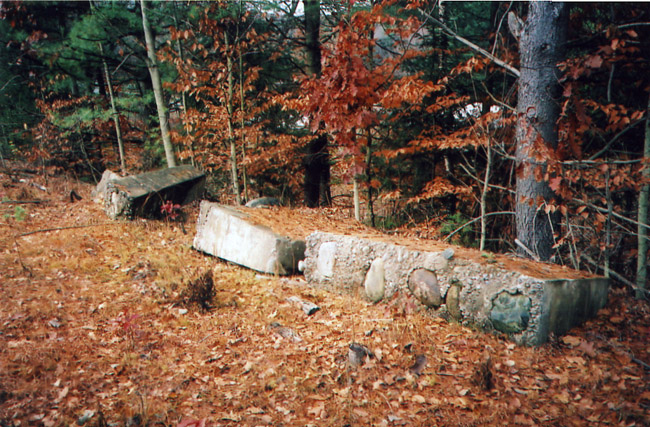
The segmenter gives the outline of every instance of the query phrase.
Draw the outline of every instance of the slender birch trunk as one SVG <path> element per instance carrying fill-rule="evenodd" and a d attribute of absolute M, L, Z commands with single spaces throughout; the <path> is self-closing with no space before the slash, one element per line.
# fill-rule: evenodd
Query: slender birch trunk
<path fill-rule="evenodd" d="M 648 223 L 648 214 L 650 202 L 650 185 L 647 180 L 650 180 L 650 98 L 649 98 L 646 116 L 645 135 L 643 158 L 644 168 L 642 173 L 645 183 L 642 187 L 639 195 L 638 214 L 637 218 L 638 222 L 637 230 L 638 240 L 637 268 L 636 279 L 636 298 L 641 299 L 645 297 L 647 282 L 647 264 L 648 242 L 648 229 L 646 228 Z"/>
<path fill-rule="evenodd" d="M 117 142 L 118 142 L 118 148 L 121 172 L 126 173 L 126 166 L 124 146 L 119 118 L 119 114 L 116 105 L 112 82 L 110 74 L 106 60 L 103 58 L 104 52 L 102 44 L 99 43 L 100 54 L 102 55 L 102 61 L 111 105 L 111 112 L 115 126 Z"/>
<path fill-rule="evenodd" d="M 481 202 L 480 206 L 481 216 L 481 223 L 480 246 L 479 248 L 481 252 L 485 249 L 486 232 L 487 200 L 487 196 L 489 189 L 489 180 L 491 172 L 491 164 L 492 160 L 491 151 L 491 142 L 488 137 L 487 146 L 487 150 L 486 154 L 487 158 L 485 174 L 484 178 L 483 189 L 481 195 Z"/>
<path fill-rule="evenodd" d="M 157 109 L 162 140 L 168 167 L 176 167 L 176 162 L 169 130 L 169 126 L 167 118 L 167 109 L 164 100 L 162 85 L 155 50 L 154 40 L 146 12 L 147 8 L 145 0 L 140 0 L 141 4 L 142 19 L 147 51 L 147 55 L 148 59 L 147 64 L 150 73 Z"/>
<path fill-rule="evenodd" d="M 353 179 L 353 191 L 354 211 L 355 219 L 360 222 L 361 220 L 360 207 L 360 203 L 359 184 L 356 175 Z"/>
<path fill-rule="evenodd" d="M 227 79 L 228 84 L 227 91 L 227 122 L 230 148 L 231 176 L 236 205 L 241 205 L 241 197 L 238 179 L 237 156 L 236 143 L 233 125 L 233 102 L 234 88 L 233 67 L 232 56 L 230 51 L 230 47 L 228 33 L 224 31 L 226 53 Z"/>

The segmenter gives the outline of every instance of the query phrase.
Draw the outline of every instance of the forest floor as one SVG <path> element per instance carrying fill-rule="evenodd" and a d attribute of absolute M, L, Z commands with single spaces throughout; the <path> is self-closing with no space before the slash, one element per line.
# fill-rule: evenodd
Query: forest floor
<path fill-rule="evenodd" d="M 358 297 L 308 287 L 300 277 L 278 278 L 263 276 L 192 250 L 197 206 L 188 207 L 186 223 L 138 219 L 131 222 L 111 222 L 90 198 L 92 186 L 68 179 L 0 169 L 0 342 L 0 426 L 74 425 L 101 426 L 279 426 L 444 425 L 448 426 L 517 425 L 571 426 L 576 425 L 650 425 L 650 307 L 629 297 L 625 289 L 612 289 L 607 307 L 593 320 L 539 348 L 519 348 L 504 338 L 483 333 L 435 317 L 401 297 L 372 306 Z M 370 348 L 376 357 L 359 367 L 348 366 L 349 345 L 355 341 Z M 310 317 L 288 300 L 292 295 L 319 305 L 321 309 Z M 205 296 L 208 277 L 214 282 L 214 297 L 209 310 L 191 302 Z M 71 190 L 84 198 L 71 203 Z"/>

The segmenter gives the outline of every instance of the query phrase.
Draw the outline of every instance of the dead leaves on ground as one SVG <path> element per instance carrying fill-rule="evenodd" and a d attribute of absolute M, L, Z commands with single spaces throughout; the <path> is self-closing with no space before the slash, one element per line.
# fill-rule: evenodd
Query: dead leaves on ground
<path fill-rule="evenodd" d="M 507 341 L 432 317 L 418 309 L 367 304 L 359 299 L 309 287 L 301 280 L 270 278 L 207 257 L 191 250 L 192 222 L 186 235 L 172 223 L 140 221 L 39 233 L 14 240 L 16 233 L 92 222 L 102 215 L 100 208 L 88 202 L 83 188 L 77 190 L 85 199 L 74 204 L 58 202 L 30 207 L 24 222 L 4 218 L 0 224 L 0 268 L 4 272 L 0 290 L 0 420 L 3 425 L 161 425 L 186 427 L 244 425 L 504 425 L 648 425 L 650 401 L 647 364 L 650 360 L 647 344 L 650 331 L 647 305 L 636 303 L 615 292 L 608 308 L 595 320 L 539 349 L 520 348 Z M 350 347 L 367 349 L 361 363 L 349 364 Z M 314 303 L 321 309 L 308 314 L 297 301 Z M 21 262 L 34 274 L 30 277 L 21 266 Z"/>

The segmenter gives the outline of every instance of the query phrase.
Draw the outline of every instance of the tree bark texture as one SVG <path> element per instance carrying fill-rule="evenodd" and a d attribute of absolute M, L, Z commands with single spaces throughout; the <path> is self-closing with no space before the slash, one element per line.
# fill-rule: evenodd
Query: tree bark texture
<path fill-rule="evenodd" d="M 234 89 L 234 82 L 232 54 L 230 47 L 228 32 L 224 32 L 224 36 L 226 51 L 227 73 L 227 80 L 228 84 L 226 105 L 228 117 L 227 120 L 230 150 L 231 177 L 236 204 L 241 205 L 242 203 L 238 177 L 237 155 L 236 142 L 233 123 L 234 119 L 234 107 L 233 103 Z"/>
<path fill-rule="evenodd" d="M 156 57 L 154 39 L 147 16 L 146 0 L 141 0 L 141 7 L 143 27 L 145 36 L 147 55 L 148 59 L 147 64 L 150 73 L 158 114 L 162 140 L 168 167 L 175 167 L 176 163 L 172 145 L 167 116 L 167 109 L 164 100 L 162 85 L 158 67 L 158 62 Z"/>
<path fill-rule="evenodd" d="M 305 159 L 305 178 L 304 185 L 305 203 L 308 207 L 327 206 L 331 205 L 330 178 L 330 168 L 327 136 L 322 135 L 316 137 L 308 144 Z M 317 77 L 321 74 L 320 18 L 320 0 L 304 0 L 305 40 L 306 48 L 307 68 L 310 75 Z"/>
<path fill-rule="evenodd" d="M 545 207 L 552 202 L 553 194 L 546 180 L 539 178 L 545 175 L 547 163 L 537 150 L 544 145 L 552 149 L 557 147 L 557 122 L 560 110 L 558 99 L 560 94 L 557 65 L 563 58 L 567 34 L 568 10 L 566 4 L 540 1 L 534 1 L 529 3 L 529 12 L 520 40 L 520 51 L 521 61 L 518 94 L 516 140 L 517 181 L 516 186 L 516 216 L 517 238 L 541 260 L 546 261 L 552 257 L 553 232 L 558 229 L 555 215 L 545 213 Z"/>
<path fill-rule="evenodd" d="M 640 299 L 645 297 L 645 291 L 647 287 L 647 264 L 648 242 L 648 231 L 645 224 L 648 224 L 648 213 L 650 206 L 650 184 L 648 184 L 650 177 L 650 97 L 649 100 L 646 115 L 645 134 L 643 158 L 644 167 L 643 172 L 644 184 L 640 190 L 638 208 L 638 227 L 637 225 L 638 244 L 636 282 L 636 298 Z"/>

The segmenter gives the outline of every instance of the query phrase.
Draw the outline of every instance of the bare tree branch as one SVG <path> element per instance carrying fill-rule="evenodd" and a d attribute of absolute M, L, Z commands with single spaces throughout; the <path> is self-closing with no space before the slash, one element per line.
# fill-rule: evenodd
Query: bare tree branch
<path fill-rule="evenodd" d="M 459 35 L 450 28 L 420 8 L 417 9 L 428 19 L 435 24 L 442 28 L 443 31 L 477 52 L 481 54 L 508 71 L 516 77 L 520 77 L 520 71 L 509 64 L 493 55 L 489 52 L 482 48 Z"/>

